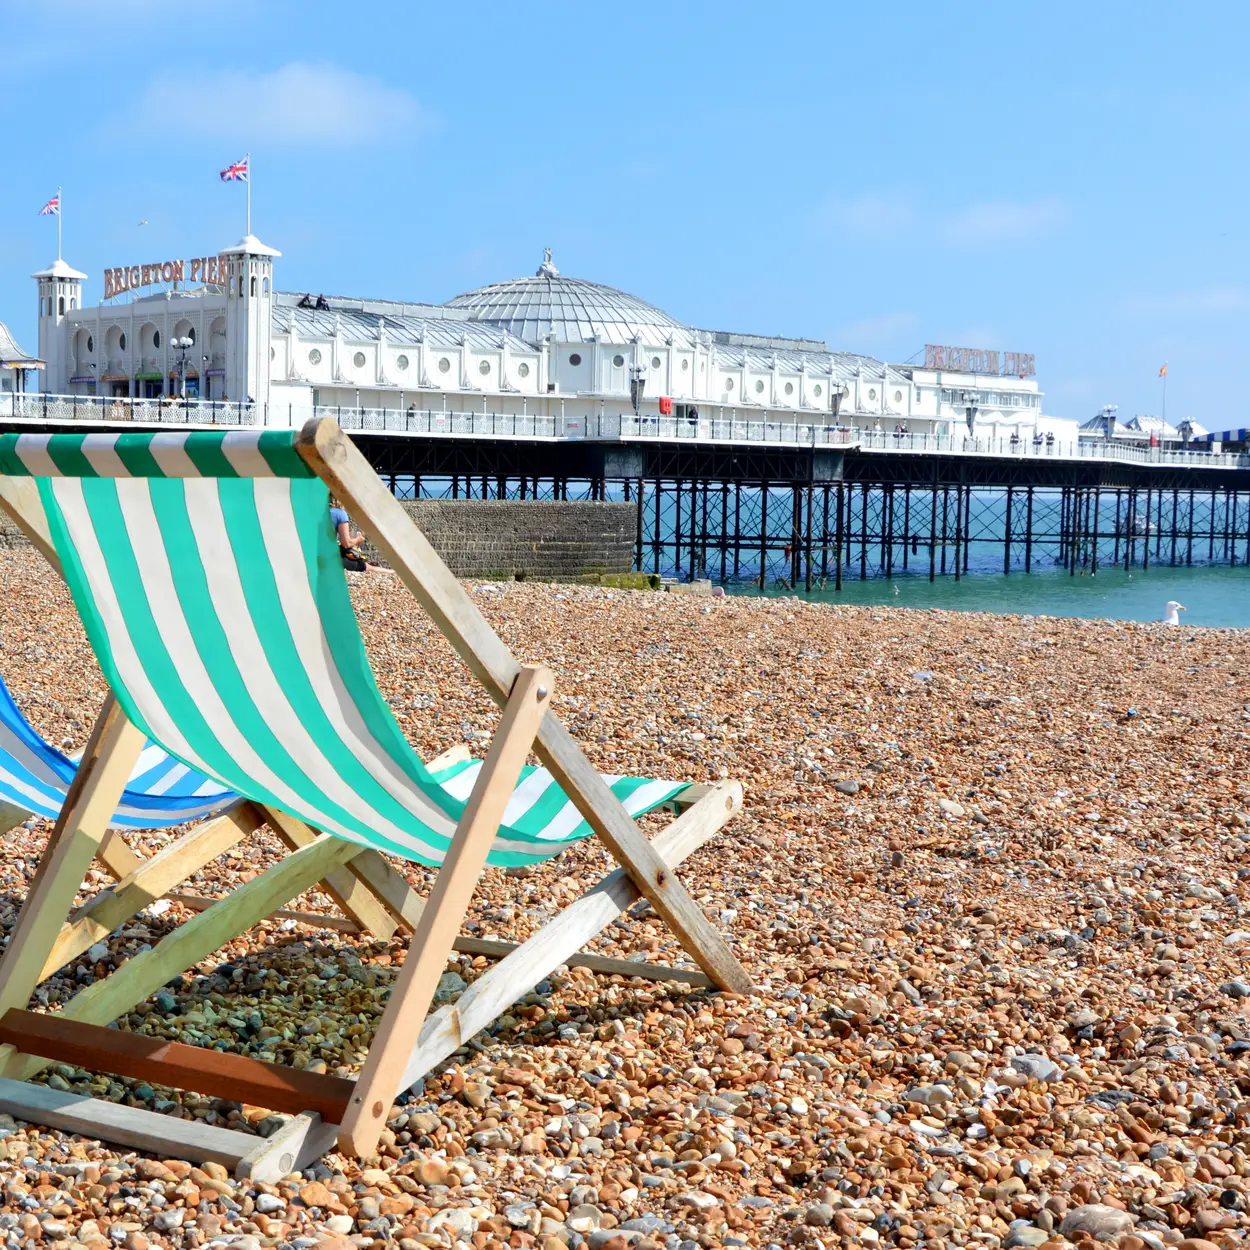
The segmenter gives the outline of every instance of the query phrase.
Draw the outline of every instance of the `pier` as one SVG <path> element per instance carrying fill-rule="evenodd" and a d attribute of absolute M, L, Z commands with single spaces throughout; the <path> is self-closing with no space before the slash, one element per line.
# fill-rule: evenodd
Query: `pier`
<path fill-rule="evenodd" d="M 572 418 L 512 413 L 330 408 L 308 412 L 268 411 L 256 405 L 31 395 L 6 398 L 0 428 L 36 432 L 269 425 L 290 427 L 310 415 L 332 416 L 350 433 L 397 496 L 422 498 L 626 500 L 637 507 L 635 568 L 664 575 L 801 589 L 840 588 L 847 579 L 908 576 L 961 578 L 972 572 L 1023 572 L 1058 567 L 1077 577 L 1111 566 L 1250 564 L 1250 456 L 1083 440 L 1063 444 L 873 433 L 836 425 L 756 421 L 745 415 L 694 421 L 614 415 Z"/>

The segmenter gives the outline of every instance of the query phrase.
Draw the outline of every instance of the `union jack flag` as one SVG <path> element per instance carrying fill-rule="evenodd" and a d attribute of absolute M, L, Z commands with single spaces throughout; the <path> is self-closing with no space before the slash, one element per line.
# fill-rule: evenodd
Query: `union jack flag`
<path fill-rule="evenodd" d="M 228 167 L 220 172 L 221 181 L 233 181 L 240 180 L 245 182 L 249 181 L 249 159 L 245 156 L 242 160 L 231 163 Z"/>
<path fill-rule="evenodd" d="M 60 192 L 50 199 L 39 211 L 39 215 L 60 215 Z"/>

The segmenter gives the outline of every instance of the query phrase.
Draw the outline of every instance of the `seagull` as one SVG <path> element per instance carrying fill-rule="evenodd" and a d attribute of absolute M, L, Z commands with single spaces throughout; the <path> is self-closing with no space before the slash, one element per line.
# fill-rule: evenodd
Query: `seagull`
<path fill-rule="evenodd" d="M 1165 608 L 1165 614 L 1162 619 L 1164 624 L 1171 625 L 1180 625 L 1178 612 L 1188 610 L 1184 605 L 1176 601 L 1168 601 Z"/>
<path fill-rule="evenodd" d="M 137 224 L 140 228 L 149 224 L 148 219 L 142 219 Z"/>

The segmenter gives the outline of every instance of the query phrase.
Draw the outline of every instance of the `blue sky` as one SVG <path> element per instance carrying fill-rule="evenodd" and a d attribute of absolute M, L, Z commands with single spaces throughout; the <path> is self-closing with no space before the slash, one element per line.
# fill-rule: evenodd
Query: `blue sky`
<path fill-rule="evenodd" d="M 1229 381 L 1244 358 L 1250 309 L 1247 141 L 1250 80 L 1244 69 L 1250 10 L 1242 4 L 734 3 L 427 4 L 215 1 L 210 14 L 146 0 L 0 0 L 5 45 L 0 112 L 8 121 L 9 158 L 0 189 L 0 317 L 33 349 L 35 296 L 29 274 L 55 256 L 55 225 L 36 211 L 63 184 L 66 259 L 91 275 L 88 301 L 99 299 L 103 267 L 208 254 L 242 234 L 244 190 L 218 182 L 217 170 L 251 150 L 255 232 L 281 250 L 280 289 L 441 301 L 483 283 L 532 272 L 548 245 L 563 272 L 625 288 L 699 327 L 820 337 L 832 346 L 905 361 L 928 342 L 1034 352 L 1050 412 L 1083 418 L 1108 401 L 1127 413 L 1159 411 L 1158 366 L 1169 360 L 1168 413 L 1219 426 L 1244 423 L 1245 402 Z"/>

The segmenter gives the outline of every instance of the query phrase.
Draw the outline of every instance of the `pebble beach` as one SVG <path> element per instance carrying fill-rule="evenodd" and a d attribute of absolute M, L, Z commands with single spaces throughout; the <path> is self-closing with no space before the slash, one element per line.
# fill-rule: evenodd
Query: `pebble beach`
<path fill-rule="evenodd" d="M 1080 1248 L 1231 1250 L 1250 1228 L 1250 632 L 542 585 L 468 583 L 473 598 L 516 655 L 554 668 L 556 710 L 601 771 L 744 783 L 745 811 L 681 868 L 681 879 L 728 939 L 758 988 L 749 998 L 562 967 L 393 1107 L 378 1159 L 326 1157 L 303 1173 L 269 1185 L 0 1118 L 0 1238 L 7 1247 L 381 1247 L 691 1250 L 726 1246 Z M 356 1073 L 406 945 L 344 930 L 331 899 L 313 891 L 290 906 L 327 917 L 325 927 L 272 918 L 120 1019 L 119 1027 L 346 1076 Z M 482 755 L 499 714 L 390 572 L 372 569 L 351 584 L 376 678 L 414 748 L 427 759 L 462 741 Z M 83 746 L 105 689 L 67 592 L 32 551 L 14 547 L 0 565 L 0 672 L 36 728 L 66 750 Z M 485 872 L 465 932 L 522 941 L 612 868 L 603 850 L 585 843 L 537 869 Z M 56 1065 L 40 1077 L 59 1087 L 266 1134 L 278 1124 L 269 1111 Z M 177 904 L 154 906 L 39 987 L 35 1005 L 52 1010 L 191 914 Z M 48 835 L 48 822 L 31 821 L 0 840 L 0 924 L 9 932 Z M 690 961 L 643 904 L 591 945 L 596 953 L 677 965 Z M 195 893 L 221 897 L 283 854 L 266 830 L 195 877 Z M 449 1002 L 488 965 L 455 955 L 439 992 Z M 128 839 L 145 856 L 171 840 L 158 834 Z M 402 866 L 423 895 L 433 874 Z"/>

